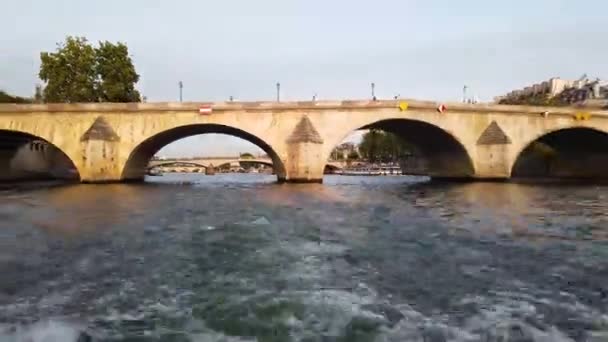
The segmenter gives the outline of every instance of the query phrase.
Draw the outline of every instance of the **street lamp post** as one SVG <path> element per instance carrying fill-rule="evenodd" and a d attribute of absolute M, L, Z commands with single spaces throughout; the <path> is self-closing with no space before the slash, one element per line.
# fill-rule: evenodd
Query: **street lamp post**
<path fill-rule="evenodd" d="M 180 80 L 178 84 L 179 86 L 179 99 L 181 103 L 183 99 L 182 95 L 183 83 L 182 80 L 181 82 Z"/>
<path fill-rule="evenodd" d="M 375 102 L 376 99 L 375 92 L 375 83 L 372 82 L 371 85 L 371 90 L 372 98 Z"/>
<path fill-rule="evenodd" d="M 278 82 L 276 83 L 277 95 L 276 93 L 277 98 L 277 102 L 280 102 L 280 83 Z"/>

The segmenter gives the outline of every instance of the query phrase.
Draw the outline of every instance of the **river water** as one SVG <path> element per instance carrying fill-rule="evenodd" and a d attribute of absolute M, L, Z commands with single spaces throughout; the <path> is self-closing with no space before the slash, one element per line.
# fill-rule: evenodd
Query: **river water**
<path fill-rule="evenodd" d="M 138 185 L 74 185 L 0 191 L 0 341 L 308 341 L 608 341 L 608 188 L 603 186 L 436 183 L 413 177 L 354 177 L 326 176 L 324 185 L 277 185 L 273 175 L 166 175 Z"/>

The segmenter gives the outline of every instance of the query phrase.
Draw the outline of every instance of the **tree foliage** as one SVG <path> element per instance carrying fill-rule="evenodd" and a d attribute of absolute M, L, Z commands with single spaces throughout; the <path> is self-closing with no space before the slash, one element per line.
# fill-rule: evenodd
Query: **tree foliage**
<path fill-rule="evenodd" d="M 95 50 L 88 42 L 85 37 L 67 37 L 65 43 L 58 43 L 56 52 L 41 52 L 41 63 L 39 76 L 46 84 L 43 95 L 46 102 L 98 102 L 97 89 L 97 76 L 95 70 Z"/>
<path fill-rule="evenodd" d="M 83 37 L 74 37 L 68 36 L 64 43 L 57 44 L 56 52 L 42 52 L 39 76 L 46 84 L 42 93 L 45 102 L 140 102 L 140 95 L 135 86 L 139 79 L 131 59 L 128 54 L 128 48 L 122 43 L 100 42 L 99 47 L 95 48 Z"/>
<path fill-rule="evenodd" d="M 540 106 L 566 106 L 569 104 L 562 99 L 561 93 L 554 97 L 550 97 L 546 94 L 536 94 L 534 95 L 521 96 L 517 98 L 509 98 L 501 99 L 497 104 L 512 105 L 517 105 Z"/>
<path fill-rule="evenodd" d="M 372 129 L 364 135 L 359 147 L 359 151 L 362 157 L 373 163 L 378 162 L 386 163 L 391 162 L 396 162 L 405 155 L 412 152 L 413 149 L 411 145 L 395 134 L 378 130 Z"/>
<path fill-rule="evenodd" d="M 126 45 L 120 42 L 116 44 L 107 41 L 101 42 L 96 51 L 96 72 L 99 77 L 98 90 L 101 102 L 140 102 L 140 93 L 135 89 L 135 85 L 139 80 L 139 76 L 136 72 L 131 59 L 128 54 L 128 49 Z"/>
<path fill-rule="evenodd" d="M 4 91 L 0 90 L 0 103 L 16 103 L 21 104 L 26 103 L 30 103 L 33 101 L 30 99 L 17 96 L 11 95 Z"/>

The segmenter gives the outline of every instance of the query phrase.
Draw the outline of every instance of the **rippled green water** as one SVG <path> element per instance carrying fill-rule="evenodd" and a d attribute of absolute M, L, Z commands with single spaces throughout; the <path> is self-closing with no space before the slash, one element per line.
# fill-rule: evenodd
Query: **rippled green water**
<path fill-rule="evenodd" d="M 139 185 L 80 185 L 24 190 L 7 190 L 0 193 L 0 341 L 25 341 L 32 337 L 46 337 L 53 341 L 133 341 L 599 341 L 608 340 L 608 299 L 607 188 L 587 185 L 441 184 L 408 177 L 326 177 L 324 185 L 276 185 L 273 176 L 255 175 L 225 176 L 169 175 L 151 178 L 150 183 Z"/>

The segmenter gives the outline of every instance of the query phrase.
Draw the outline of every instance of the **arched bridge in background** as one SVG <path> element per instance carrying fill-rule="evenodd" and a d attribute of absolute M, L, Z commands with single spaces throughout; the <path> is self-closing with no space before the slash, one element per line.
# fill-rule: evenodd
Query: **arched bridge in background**
<path fill-rule="evenodd" d="M 158 164 L 148 166 L 147 170 L 149 170 L 161 168 L 193 168 L 206 169 L 210 166 L 190 162 L 180 161 L 171 161 L 173 162 L 169 162 Z"/>
<path fill-rule="evenodd" d="M 174 164 L 190 164 L 190 166 L 197 166 L 205 168 L 212 166 L 215 168 L 219 168 L 228 165 L 247 163 L 258 164 L 272 167 L 272 160 L 269 158 L 249 158 L 227 157 L 201 157 L 197 158 L 179 158 L 173 159 L 151 160 L 148 165 L 148 169 L 153 168 L 173 165 Z"/>
<path fill-rule="evenodd" d="M 356 129 L 379 129 L 399 135 L 413 146 L 423 162 L 416 166 L 417 174 L 425 174 L 435 178 L 482 180 L 532 176 L 570 178 L 606 178 L 608 174 L 608 111 L 598 109 L 445 103 L 446 110 L 438 110 L 438 102 L 409 100 L 371 101 L 265 102 L 87 104 L 0 105 L 0 142 L 9 141 L 1 151 L 0 162 L 9 173 L 14 171 L 15 159 L 23 149 L 12 141 L 40 140 L 52 148 L 47 148 L 46 168 L 60 162 L 70 164 L 82 182 L 117 182 L 143 179 L 152 158 L 161 148 L 174 141 L 193 135 L 208 133 L 228 134 L 249 141 L 261 148 L 269 158 L 279 181 L 296 182 L 318 182 L 322 179 L 331 151 Z"/>
<path fill-rule="evenodd" d="M 195 158 L 155 159 L 150 161 L 148 165 L 148 169 L 160 167 L 177 166 L 199 167 L 206 168 L 212 166 L 215 168 L 220 168 L 229 165 L 239 164 L 240 165 L 244 163 L 264 165 L 264 166 L 273 167 L 272 159 L 260 157 L 254 158 L 224 157 L 197 157 Z M 333 170 L 340 170 L 346 167 L 346 162 L 334 161 L 328 161 L 326 166 Z"/>

